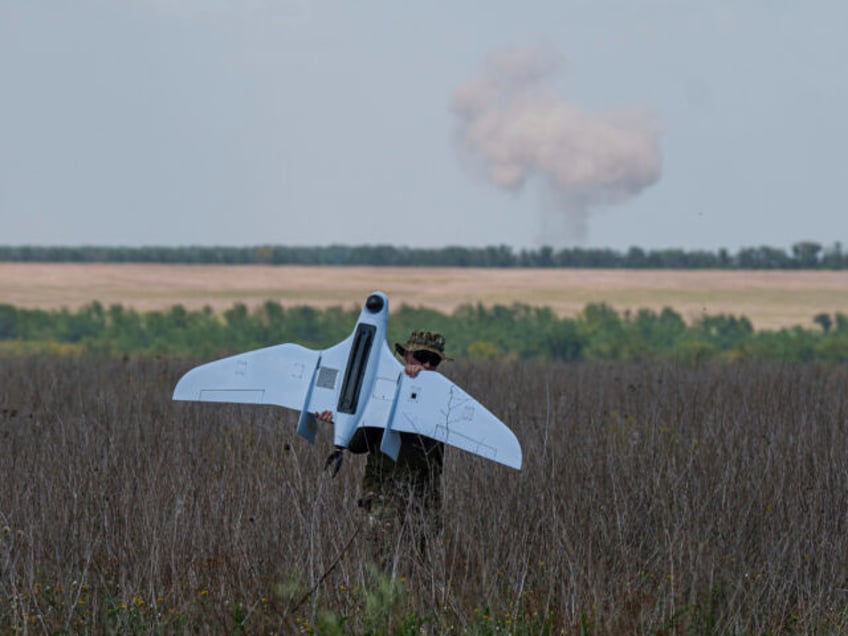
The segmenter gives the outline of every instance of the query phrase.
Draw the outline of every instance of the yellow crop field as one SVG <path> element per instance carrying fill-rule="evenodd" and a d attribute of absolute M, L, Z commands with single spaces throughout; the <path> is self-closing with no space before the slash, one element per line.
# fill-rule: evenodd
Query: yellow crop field
<path fill-rule="evenodd" d="M 605 302 L 619 311 L 671 307 L 690 322 L 703 315 L 729 314 L 747 316 L 757 329 L 773 329 L 796 325 L 812 327 L 812 317 L 819 313 L 848 313 L 848 271 L 767 271 L 447 268 L 278 266 L 244 265 L 86 264 L 0 263 L 0 302 L 24 308 L 76 308 L 96 300 L 105 305 L 119 304 L 139 310 L 163 309 L 179 303 L 192 310 L 208 306 L 221 311 L 239 301 L 251 307 L 271 299 L 286 306 L 297 305 L 358 307 L 371 290 L 386 291 L 394 308 L 402 304 L 429 307 L 448 313 L 461 304 L 480 303 L 485 305 L 522 303 L 550 307 L 560 316 L 575 316 L 589 303 Z"/>

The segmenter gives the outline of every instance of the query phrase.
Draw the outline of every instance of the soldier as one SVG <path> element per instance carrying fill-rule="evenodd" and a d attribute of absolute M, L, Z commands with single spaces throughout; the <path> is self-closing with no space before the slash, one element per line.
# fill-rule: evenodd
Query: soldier
<path fill-rule="evenodd" d="M 428 536 L 439 534 L 441 527 L 441 478 L 443 463 L 444 443 L 412 433 L 401 433 L 401 444 L 397 462 L 380 452 L 383 429 L 364 427 L 357 430 L 347 448 L 355 454 L 367 453 L 365 471 L 362 483 L 362 495 L 357 504 L 367 512 L 374 556 L 384 567 L 388 565 L 397 538 L 404 530 L 412 535 L 413 543 L 423 557 Z M 444 353 L 445 339 L 442 335 L 426 331 L 413 331 L 405 344 L 396 343 L 395 348 L 404 363 L 405 372 L 411 377 L 416 377 L 421 370 L 435 370 L 443 360 L 449 360 Z M 332 422 L 332 411 L 315 414 L 320 420 Z"/>

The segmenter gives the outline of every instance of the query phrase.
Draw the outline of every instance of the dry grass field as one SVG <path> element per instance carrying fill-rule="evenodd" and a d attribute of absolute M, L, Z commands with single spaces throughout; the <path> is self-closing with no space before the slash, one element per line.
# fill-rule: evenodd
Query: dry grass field
<path fill-rule="evenodd" d="M 848 629 L 848 397 L 845 367 L 746 365 L 678 367 L 668 365 L 454 364 L 445 371 L 511 425 L 523 445 L 525 465 L 519 472 L 449 448 L 446 459 L 443 537 L 432 537 L 430 558 L 419 560 L 401 534 L 392 548 L 399 564 L 394 581 L 371 571 L 356 504 L 363 460 L 350 457 L 335 480 L 321 470 L 332 441 L 324 432 L 313 448 L 295 435 L 296 414 L 282 409 L 171 402 L 175 380 L 196 361 L 38 357 L 2 360 L 0 382 L 0 633 L 27 633 L 620 634 L 839 634 Z"/>
<path fill-rule="evenodd" d="M 848 271 L 725 271 L 414 268 L 341 267 L 80 264 L 43 264 L 1 263 L 0 268 L 0 302 L 28 308 L 76 308 L 96 300 L 107 306 L 116 303 L 142 310 L 167 308 L 178 303 L 195 310 L 206 305 L 222 310 L 239 301 L 251 307 L 270 299 L 288 305 L 359 307 L 369 292 L 378 289 L 387 293 L 393 305 L 427 306 L 447 312 L 464 303 L 509 304 L 516 302 L 553 308 L 560 316 L 573 316 L 589 303 L 606 302 L 618 310 L 672 307 L 690 322 L 704 315 L 729 314 L 747 316 L 758 330 L 800 325 L 812 328 L 812 317 L 818 313 L 848 313 Z"/>

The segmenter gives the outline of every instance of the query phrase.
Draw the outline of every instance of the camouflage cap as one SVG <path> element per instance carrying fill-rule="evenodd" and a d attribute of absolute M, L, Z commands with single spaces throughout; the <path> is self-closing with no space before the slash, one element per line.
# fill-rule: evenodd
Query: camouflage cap
<path fill-rule="evenodd" d="M 411 333 L 405 344 L 396 343 L 395 348 L 397 353 L 402 356 L 408 352 L 423 351 L 421 350 L 429 351 L 439 356 L 443 360 L 453 360 L 444 354 L 445 341 L 445 337 L 440 334 L 424 330 L 416 330 Z"/>

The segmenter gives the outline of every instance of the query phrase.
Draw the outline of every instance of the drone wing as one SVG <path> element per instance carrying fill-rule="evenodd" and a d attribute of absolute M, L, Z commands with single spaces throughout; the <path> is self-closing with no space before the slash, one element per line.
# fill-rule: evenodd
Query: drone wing
<path fill-rule="evenodd" d="M 403 373 L 390 426 L 391 431 L 415 433 L 438 440 L 450 445 L 519 470 L 522 464 L 522 452 L 519 442 L 511 430 L 480 403 L 458 386 L 441 374 L 431 371 L 421 371 L 414 379 Z"/>
<path fill-rule="evenodd" d="M 282 344 L 236 355 L 201 365 L 187 372 L 178 382 L 173 393 L 173 399 L 209 402 L 224 402 L 254 404 L 271 404 L 299 410 L 303 407 L 310 390 L 321 353 L 296 344 Z"/>

